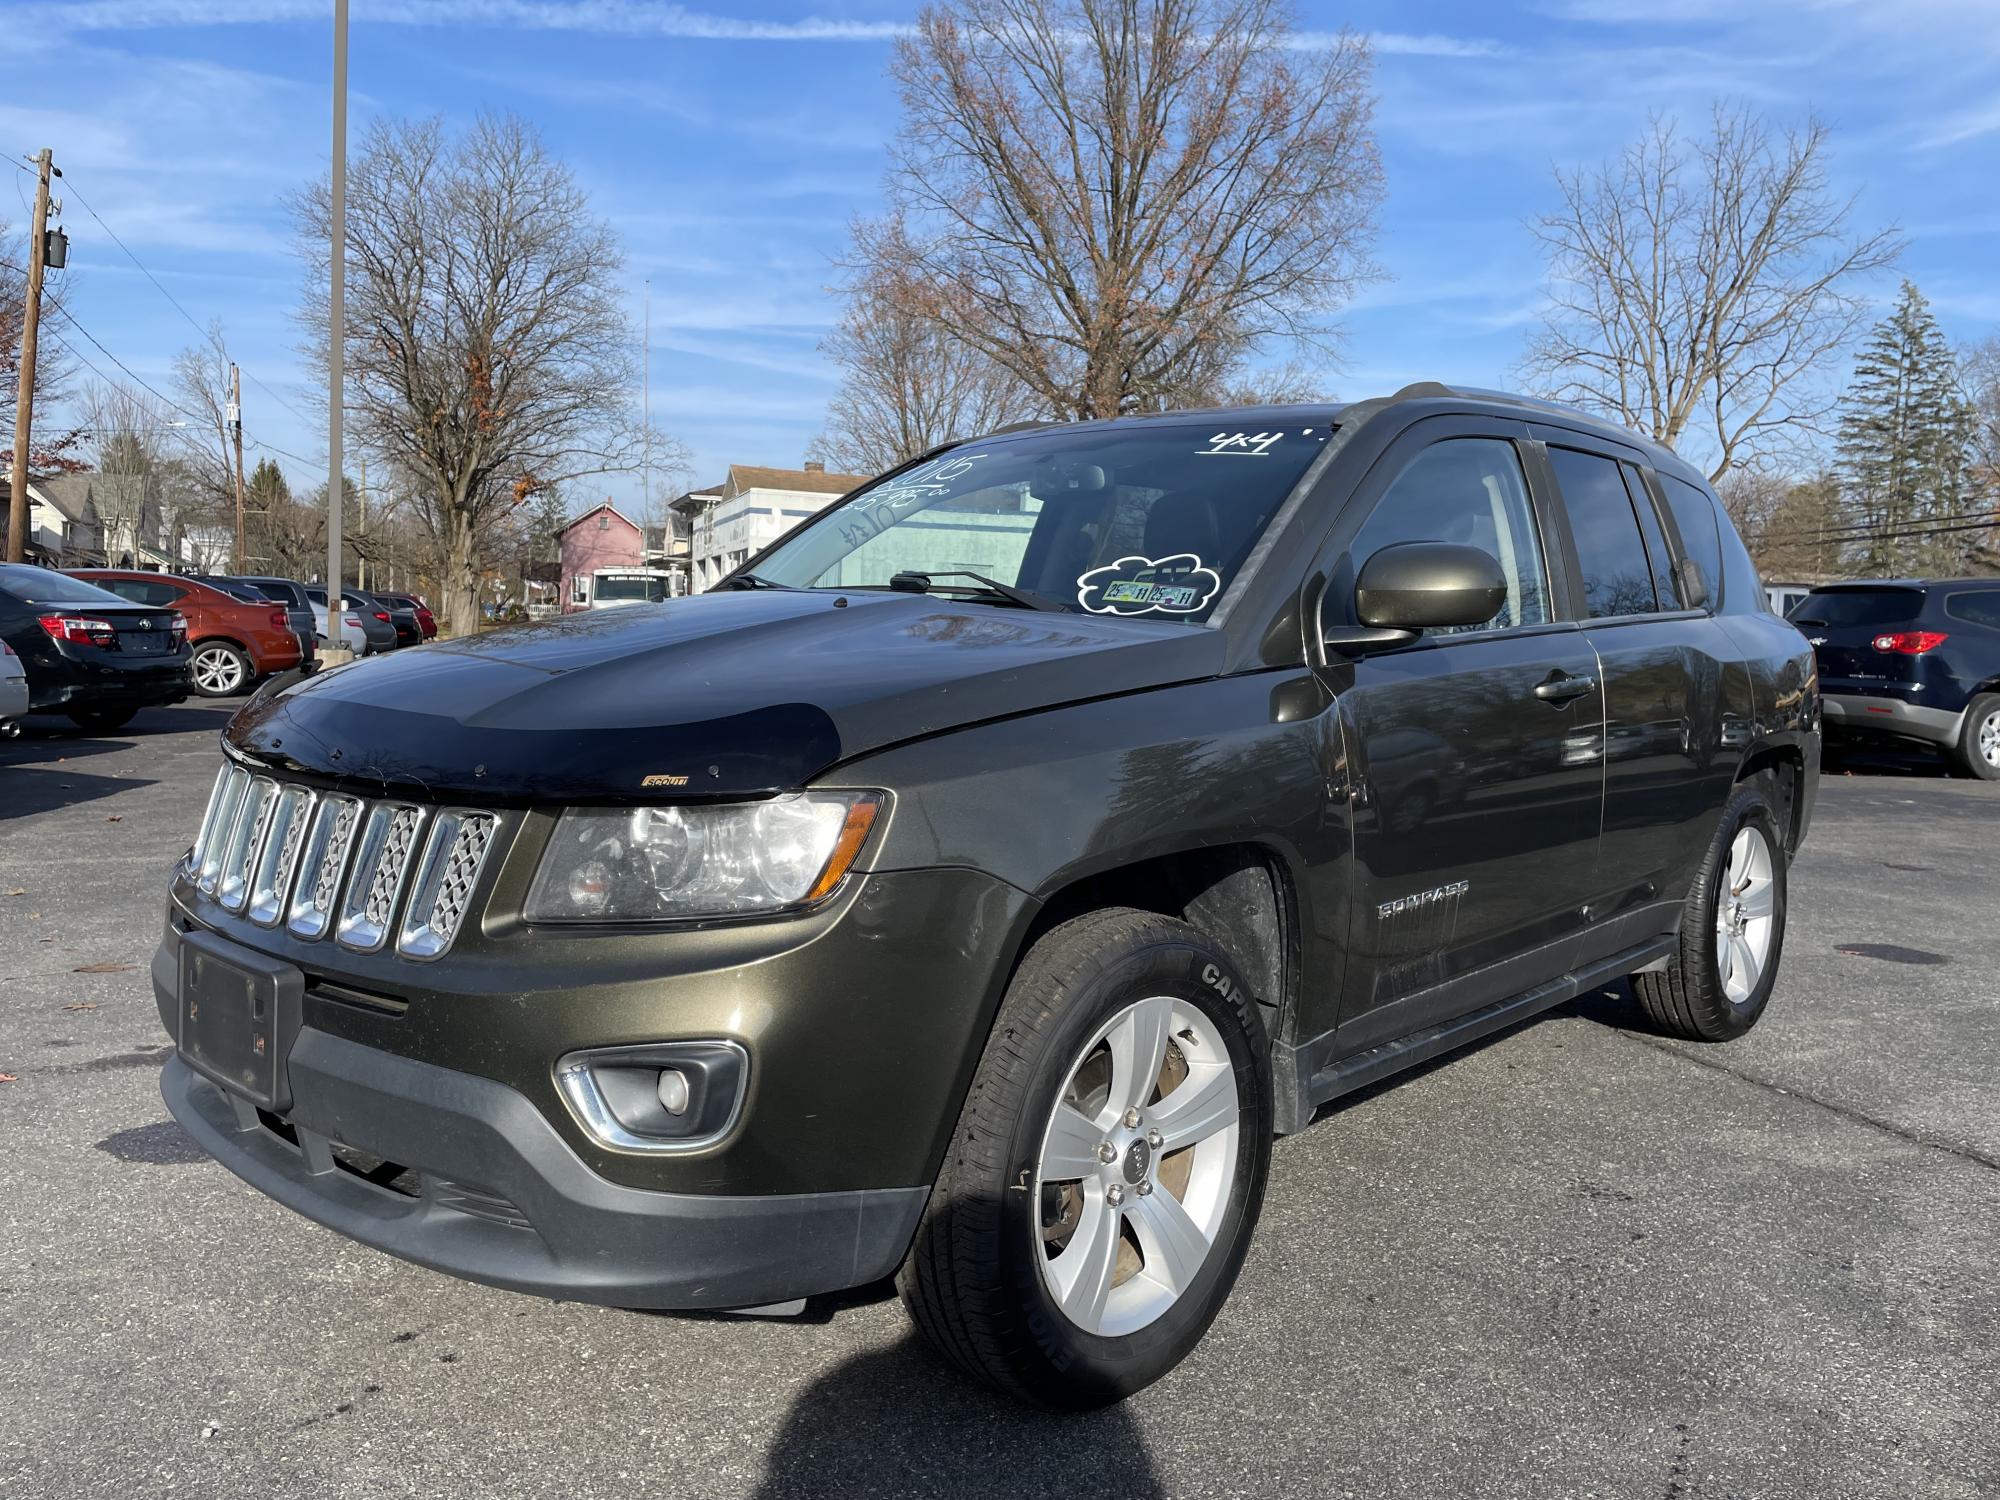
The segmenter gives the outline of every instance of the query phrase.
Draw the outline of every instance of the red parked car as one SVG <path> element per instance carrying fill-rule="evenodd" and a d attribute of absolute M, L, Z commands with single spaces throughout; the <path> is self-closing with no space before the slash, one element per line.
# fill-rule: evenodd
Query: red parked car
<path fill-rule="evenodd" d="M 374 598 L 394 606 L 406 606 L 414 611 L 424 640 L 430 640 L 437 636 L 438 628 L 433 612 L 420 597 L 407 593 L 370 590 Z"/>
<path fill-rule="evenodd" d="M 79 569 L 70 573 L 133 602 L 177 609 L 185 616 L 192 650 L 190 673 L 193 688 L 201 697 L 225 697 L 246 692 L 265 676 L 301 665 L 301 649 L 284 607 L 270 602 L 252 603 L 195 580 L 174 575 L 133 570 Z"/>

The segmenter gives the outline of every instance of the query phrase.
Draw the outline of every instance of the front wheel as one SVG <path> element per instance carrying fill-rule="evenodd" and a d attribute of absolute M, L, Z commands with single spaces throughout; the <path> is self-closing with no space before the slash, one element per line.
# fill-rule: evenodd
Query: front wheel
<path fill-rule="evenodd" d="M 1651 1022 L 1665 1033 L 1688 1040 L 1727 1041 L 1746 1034 L 1761 1016 L 1775 985 L 1785 929 L 1787 860 L 1772 801 L 1755 782 L 1735 788 L 1688 896 L 1682 918 L 1679 951 L 1664 970 L 1635 975 L 1634 989 Z"/>
<path fill-rule="evenodd" d="M 1270 1149 L 1272 1109 L 1268 1049 L 1257 1007 L 1226 955 L 1188 924 L 1153 914 L 1114 908 L 1055 927 L 1031 948 L 1007 992 L 899 1286 L 918 1327 L 964 1370 L 1018 1397 L 1057 1408 L 1088 1408 L 1129 1396 L 1173 1368 L 1197 1343 L 1235 1282 L 1259 1210 Z"/>

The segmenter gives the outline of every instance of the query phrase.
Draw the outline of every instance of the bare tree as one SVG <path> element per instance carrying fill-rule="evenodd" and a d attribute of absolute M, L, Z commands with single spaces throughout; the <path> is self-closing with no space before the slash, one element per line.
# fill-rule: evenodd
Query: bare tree
<path fill-rule="evenodd" d="M 186 346 L 174 357 L 173 382 L 181 407 L 201 420 L 178 429 L 183 457 L 187 465 L 204 526 L 226 524 L 232 531 L 231 552 L 233 556 L 234 500 L 234 455 L 228 423 L 230 361 L 220 322 L 210 322 L 207 343 Z M 269 521 L 253 514 L 246 529 L 252 540 L 246 549 L 252 556 L 268 556 Z"/>
<path fill-rule="evenodd" d="M 151 395 L 124 383 L 94 382 L 84 395 L 84 407 L 98 478 L 92 487 L 93 501 L 102 534 L 102 548 L 109 565 L 138 566 L 141 545 L 159 546 L 170 434 L 166 408 Z"/>
<path fill-rule="evenodd" d="M 819 348 L 842 369 L 841 383 L 828 406 L 826 429 L 813 445 L 813 454 L 841 472 L 875 474 L 901 464 L 950 438 L 976 435 L 1035 415 L 1034 399 L 1014 374 L 953 332 L 936 291 L 914 272 L 907 231 L 900 217 L 855 223 L 845 314 Z"/>
<path fill-rule="evenodd" d="M 1848 229 L 1853 200 L 1834 196 L 1826 172 L 1828 128 L 1817 120 L 1778 135 L 1747 110 L 1717 104 L 1706 137 L 1686 142 L 1671 119 L 1655 118 L 1642 138 L 1610 164 L 1555 174 L 1563 205 L 1535 225 L 1549 265 L 1546 325 L 1529 350 L 1525 369 L 1547 394 L 1601 411 L 1672 447 L 1696 438 L 1705 450 L 1711 481 L 1819 427 L 1837 402 L 1837 393 L 1812 381 L 1849 343 L 1866 320 L 1865 278 L 1897 260 L 1902 244 L 1893 228 L 1857 235 Z"/>
<path fill-rule="evenodd" d="M 443 563 L 439 593 L 447 623 L 461 633 L 476 629 L 483 552 L 513 509 L 546 487 L 581 475 L 637 468 L 646 450 L 633 408 L 634 344 L 614 283 L 621 259 L 610 228 L 594 218 L 574 178 L 524 122 L 485 116 L 454 142 L 437 121 L 374 124 L 350 164 L 347 186 L 346 411 L 360 442 L 414 479 L 412 510 L 434 539 Z M 291 205 L 309 268 L 304 319 L 317 354 L 326 357 L 328 189 L 323 181 L 293 196 Z M 654 437 L 653 462 L 673 443 Z"/>
<path fill-rule="evenodd" d="M 891 63 L 905 106 L 890 184 L 893 205 L 909 222 L 900 275 L 933 291 L 929 313 L 944 331 L 1010 374 L 1048 416 L 1099 417 L 1171 403 L 1181 391 L 1211 387 L 1265 339 L 1328 340 L 1327 314 L 1372 270 L 1366 255 L 1383 186 L 1371 125 L 1370 53 L 1358 37 L 1300 39 L 1282 0 L 953 0 L 925 11 Z"/>

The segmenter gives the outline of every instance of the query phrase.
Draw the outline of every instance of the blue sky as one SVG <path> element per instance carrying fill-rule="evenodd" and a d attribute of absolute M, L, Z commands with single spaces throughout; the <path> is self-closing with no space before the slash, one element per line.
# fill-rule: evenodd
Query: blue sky
<path fill-rule="evenodd" d="M 1781 123 L 1815 111 L 1834 127 L 1832 169 L 1863 227 L 1899 223 L 1910 240 L 1904 264 L 1955 341 L 2000 333 L 2000 0 L 1554 0 L 1422 3 L 1300 4 L 1306 28 L 1350 27 L 1376 38 L 1377 127 L 1389 188 L 1375 255 L 1387 275 L 1340 315 L 1344 357 L 1325 383 L 1350 399 L 1426 377 L 1506 386 L 1535 319 L 1541 263 L 1524 222 L 1551 203 L 1550 168 L 1609 156 L 1657 110 L 1695 122 L 1715 95 L 1744 100 Z M 376 113 L 468 119 L 481 109 L 515 110 L 538 125 L 621 236 L 636 329 L 643 283 L 651 278 L 653 419 L 693 451 L 695 483 L 711 483 L 729 461 L 795 465 L 819 425 L 835 374 L 815 350 L 839 309 L 825 289 L 850 216 L 875 209 L 897 107 L 884 72 L 891 41 L 917 8 L 894 0 L 719 0 L 682 6 L 645 0 L 353 0 L 351 84 L 355 127 Z M 138 376 L 165 390 L 172 356 L 198 334 L 83 208 L 86 201 L 198 323 L 219 315 L 245 374 L 245 432 L 309 484 L 323 477 L 323 398 L 294 349 L 298 275 L 279 195 L 323 170 L 329 135 L 329 0 L 0 0 L 11 68 L 0 102 L 0 140 L 22 155 L 48 143 L 67 174 L 72 307 L 88 329 Z M 24 207 L 0 196 L 0 218 L 23 224 Z"/>

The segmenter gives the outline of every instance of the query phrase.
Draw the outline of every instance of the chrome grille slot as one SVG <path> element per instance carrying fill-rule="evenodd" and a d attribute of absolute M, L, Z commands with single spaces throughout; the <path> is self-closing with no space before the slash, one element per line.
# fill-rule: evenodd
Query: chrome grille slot
<path fill-rule="evenodd" d="M 449 946 L 466 917 L 479 873 L 491 843 L 496 820 L 491 814 L 453 810 L 440 813 L 432 829 L 398 936 L 397 951 L 413 958 L 434 958 Z"/>
<path fill-rule="evenodd" d="M 412 804 L 377 804 L 368 812 L 341 907 L 335 936 L 342 945 L 362 952 L 379 949 L 386 939 L 392 917 L 409 877 L 424 813 Z"/>
<path fill-rule="evenodd" d="M 322 938 L 332 925 L 334 909 L 362 813 L 361 803 L 353 797 L 330 796 L 320 800 L 307 837 L 296 894 L 290 907 L 286 928 L 297 936 L 309 939 Z"/>
<path fill-rule="evenodd" d="M 197 886 L 204 894 L 214 894 L 221 871 L 225 849 L 229 846 L 250 780 L 249 773 L 240 767 L 228 766 L 225 771 L 226 783 L 217 794 L 212 820 L 201 841 L 201 856 L 197 871 Z"/>
<path fill-rule="evenodd" d="M 264 926 L 275 926 L 283 913 L 297 867 L 297 860 L 310 819 L 314 795 L 306 788 L 287 786 L 280 789 L 271 808 L 270 825 L 253 868 L 247 911 L 252 921 Z"/>
<path fill-rule="evenodd" d="M 221 866 L 216 888 L 216 899 L 226 910 L 239 911 L 246 905 L 250 873 L 269 830 L 271 815 L 276 802 L 277 783 L 267 777 L 256 777 L 251 779 L 230 835 L 222 850 Z"/>
<path fill-rule="evenodd" d="M 215 834 L 215 828 L 225 795 L 237 770 L 226 760 L 217 772 L 206 808 L 194 842 L 185 860 L 185 868 L 192 874 L 198 874 L 206 851 Z"/>

